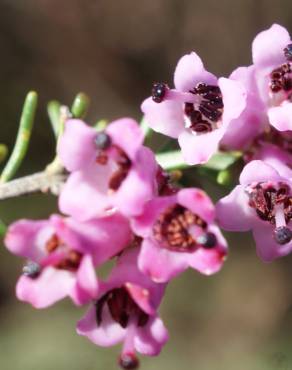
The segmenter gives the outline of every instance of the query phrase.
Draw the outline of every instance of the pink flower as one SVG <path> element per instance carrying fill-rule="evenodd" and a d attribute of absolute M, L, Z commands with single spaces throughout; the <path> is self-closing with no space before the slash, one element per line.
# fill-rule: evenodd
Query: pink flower
<path fill-rule="evenodd" d="M 215 210 L 211 201 L 203 191 L 193 188 L 180 190 L 177 194 L 153 199 L 146 205 L 144 213 L 133 221 L 133 229 L 136 234 L 144 238 L 142 242 L 141 250 L 138 260 L 138 265 L 142 272 L 149 276 L 154 281 L 158 283 L 166 282 L 188 268 L 191 267 L 204 274 L 209 275 L 218 271 L 222 265 L 227 253 L 227 245 L 218 227 L 214 224 Z"/>
<path fill-rule="evenodd" d="M 77 222 L 70 218 L 65 219 L 54 214 L 49 220 L 19 220 L 10 226 L 5 239 L 5 245 L 14 254 L 27 258 L 30 262 L 23 268 L 23 274 L 18 281 L 16 289 L 17 296 L 20 300 L 28 302 L 37 308 L 44 308 L 68 296 L 78 305 L 83 304 L 95 297 L 98 291 L 98 285 L 95 273 L 95 266 L 99 265 L 118 253 L 129 243 L 131 236 L 128 223 L 121 215 L 115 215 L 105 218 L 84 223 Z"/>
<path fill-rule="evenodd" d="M 226 230 L 233 231 L 245 231 L 252 230 L 256 242 L 257 252 L 260 258 L 267 262 L 290 253 L 292 249 L 292 231 L 287 227 L 292 216 L 292 193 L 291 195 L 292 183 L 290 180 L 292 172 L 282 171 L 288 177 L 284 177 L 269 164 L 259 160 L 255 160 L 246 165 L 243 170 L 240 177 L 240 184 L 230 194 L 219 201 L 216 208 L 219 225 Z"/>
<path fill-rule="evenodd" d="M 126 215 L 136 215 L 141 213 L 145 202 L 152 198 L 155 188 L 155 179 L 157 167 L 153 153 L 147 148 L 142 146 L 143 135 L 137 123 L 131 119 L 125 118 L 113 122 L 102 132 L 98 132 L 93 128 L 88 126 L 80 120 L 67 120 L 65 127 L 65 131 L 61 138 L 58 148 L 60 158 L 67 170 L 72 172 L 67 181 L 60 195 L 59 204 L 61 211 L 81 221 L 90 219 L 118 209 L 122 213 Z"/>
<path fill-rule="evenodd" d="M 258 34 L 254 40 L 252 46 L 254 77 L 258 95 L 261 101 L 263 107 L 263 111 L 266 115 L 266 121 L 280 131 L 292 130 L 292 106 L 291 102 L 292 94 L 292 45 L 290 36 L 287 30 L 279 25 L 275 24 L 268 29 Z"/>
<path fill-rule="evenodd" d="M 220 141 L 226 132 L 231 121 L 239 117 L 245 106 L 246 94 L 240 82 L 224 78 L 217 79 L 214 75 L 206 71 L 201 60 L 197 54 L 193 52 L 184 56 L 179 61 L 175 71 L 174 78 L 175 89 L 169 89 L 166 84 L 154 84 L 151 98 L 146 99 L 142 104 L 141 108 L 145 116 L 147 122 L 152 129 L 173 138 L 178 138 L 179 143 L 185 160 L 188 164 L 197 164 L 206 162 L 217 150 Z"/>
<path fill-rule="evenodd" d="M 120 365 L 125 368 L 134 368 L 138 365 L 138 361 L 135 355 L 135 351 L 144 355 L 153 356 L 158 355 L 162 347 L 168 339 L 168 333 L 157 313 L 157 309 L 164 293 L 165 288 L 165 284 L 156 284 L 140 272 L 137 268 L 137 255 L 138 249 L 131 249 L 118 259 L 118 263 L 111 273 L 109 279 L 105 282 L 100 284 L 100 288 L 95 305 L 91 307 L 83 319 L 78 322 L 77 329 L 78 334 L 85 336 L 97 345 L 105 347 L 112 346 L 123 341 L 123 347 L 120 359 Z"/>

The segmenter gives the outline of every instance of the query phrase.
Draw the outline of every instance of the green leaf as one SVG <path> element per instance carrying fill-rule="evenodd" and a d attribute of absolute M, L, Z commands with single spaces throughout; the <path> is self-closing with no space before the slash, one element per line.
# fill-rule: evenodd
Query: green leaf
<path fill-rule="evenodd" d="M 4 144 L 0 144 L 0 162 L 2 162 L 6 157 L 8 153 L 8 149 L 6 145 Z"/>
<path fill-rule="evenodd" d="M 0 222 L 0 236 L 1 238 L 5 236 L 7 229 L 7 227 L 1 219 Z"/>
<path fill-rule="evenodd" d="M 38 99 L 37 92 L 32 91 L 27 94 L 24 104 L 22 112 L 18 131 L 14 147 L 10 157 L 1 175 L 0 181 L 5 182 L 9 181 L 15 174 L 20 166 L 27 152 L 34 120 Z"/>
<path fill-rule="evenodd" d="M 61 105 L 58 101 L 54 100 L 52 101 L 50 101 L 47 106 L 47 110 L 50 120 L 50 122 L 55 136 L 57 139 L 59 134 L 60 128 L 60 111 Z"/>
<path fill-rule="evenodd" d="M 238 151 L 233 151 L 229 152 L 218 152 L 212 156 L 208 162 L 201 167 L 203 167 L 219 171 L 225 170 L 233 164 L 242 157 L 242 153 Z"/>
<path fill-rule="evenodd" d="M 233 180 L 232 172 L 229 170 L 223 170 L 219 172 L 217 176 L 217 183 L 221 185 L 228 186 L 231 184 L 232 184 Z"/>
<path fill-rule="evenodd" d="M 84 93 L 81 92 L 76 96 L 74 100 L 71 108 L 71 112 L 74 118 L 84 118 L 87 112 L 89 107 L 90 101 L 89 97 Z"/>
<path fill-rule="evenodd" d="M 159 164 L 163 169 L 168 170 L 181 169 L 189 167 L 184 161 L 182 154 L 180 150 L 176 150 L 174 151 L 170 151 L 162 153 L 160 153 L 156 155 L 156 159 Z"/>

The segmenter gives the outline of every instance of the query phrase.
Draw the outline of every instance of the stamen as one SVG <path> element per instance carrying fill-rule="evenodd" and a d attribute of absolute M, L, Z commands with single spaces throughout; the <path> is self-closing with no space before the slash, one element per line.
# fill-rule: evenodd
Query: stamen
<path fill-rule="evenodd" d="M 119 147 L 115 146 L 116 153 L 117 157 L 115 159 L 116 163 L 118 166 L 117 170 L 113 172 L 112 176 L 110 177 L 108 186 L 110 191 L 117 191 L 127 176 L 131 167 L 132 163 L 130 159 Z"/>
<path fill-rule="evenodd" d="M 22 272 L 23 270 L 23 275 L 24 275 L 33 279 L 37 278 L 39 275 L 41 271 L 41 266 L 37 263 L 32 261 L 28 261 L 26 265 L 24 266 Z"/>
<path fill-rule="evenodd" d="M 95 144 L 97 148 L 98 149 L 103 150 L 108 149 L 111 145 L 112 142 L 110 136 L 104 132 L 99 132 L 101 133 L 98 133 L 95 139 Z"/>
<path fill-rule="evenodd" d="M 168 89 L 169 89 L 167 84 L 163 83 L 154 83 L 152 89 L 152 97 L 153 101 L 157 103 L 161 103 L 164 99 Z"/>
<path fill-rule="evenodd" d="M 63 243 L 56 234 L 53 234 L 46 244 L 45 247 L 50 256 L 53 256 L 56 251 L 63 253 L 59 257 L 56 253 L 56 259 L 54 258 L 48 263 L 56 268 L 71 271 L 75 271 L 78 269 L 82 259 L 82 254 L 76 250 L 70 249 L 65 245 Z"/>
<path fill-rule="evenodd" d="M 147 324 L 149 317 L 136 303 L 132 298 L 126 289 L 123 287 L 114 289 L 108 292 L 103 296 L 96 302 L 96 318 L 98 327 L 102 321 L 102 313 L 104 305 L 107 304 L 108 308 L 113 320 L 120 324 L 122 328 L 126 328 L 129 326 L 130 322 L 134 321 L 135 325 L 141 326 L 145 326 Z"/>
<path fill-rule="evenodd" d="M 192 213 L 190 210 L 178 204 L 173 205 L 175 206 L 171 206 L 162 213 L 156 221 L 153 227 L 153 236 L 162 248 L 165 248 L 179 252 L 189 252 L 195 250 L 198 246 L 191 232 L 192 228 L 195 226 L 205 229 L 207 227 L 207 223 L 197 215 Z"/>
<path fill-rule="evenodd" d="M 262 182 L 247 187 L 246 191 L 249 197 L 249 206 L 255 209 L 257 214 L 261 220 L 271 222 L 269 223 L 274 224 L 278 227 L 286 226 L 286 225 L 292 218 L 292 201 L 291 190 L 287 183 L 281 182 L 276 183 L 266 182 Z"/>
<path fill-rule="evenodd" d="M 286 223 L 284 211 L 283 204 L 278 204 L 274 207 L 275 211 L 275 223 L 277 228 L 281 227 L 286 226 Z"/>
<path fill-rule="evenodd" d="M 286 92 L 291 90 L 292 88 L 292 81 L 290 77 L 291 71 L 292 73 L 291 66 L 288 62 L 275 69 L 270 73 L 270 76 L 271 80 L 269 84 L 270 89 L 273 93 L 277 93 L 281 91 L 282 90 L 286 91 Z"/>
<path fill-rule="evenodd" d="M 119 359 L 119 366 L 123 369 L 129 370 L 133 369 L 137 369 L 139 366 L 139 361 L 135 354 L 131 353 L 124 353 L 123 355 L 122 353 Z"/>
<path fill-rule="evenodd" d="M 292 61 L 292 44 L 288 44 L 284 50 L 284 54 L 286 59 L 288 60 L 286 61 Z"/>
<path fill-rule="evenodd" d="M 222 94 L 219 87 L 212 85 L 208 85 L 204 83 L 198 83 L 190 92 L 198 97 L 198 102 L 192 103 L 185 103 L 184 111 L 186 115 L 189 119 L 191 124 L 190 127 L 192 130 L 198 133 L 204 133 L 212 131 L 215 128 L 212 123 L 216 123 L 221 119 L 223 112 L 224 105 L 223 103 Z"/>
<path fill-rule="evenodd" d="M 207 249 L 211 249 L 216 246 L 217 243 L 217 239 L 215 234 L 211 232 L 207 232 L 207 233 L 201 235 L 196 239 L 197 243 L 201 245 L 203 248 Z"/>
<path fill-rule="evenodd" d="M 275 241 L 279 244 L 282 245 L 284 245 L 290 242 L 292 238 L 292 232 L 289 228 L 285 226 L 280 226 L 282 227 L 277 227 L 274 232 Z"/>

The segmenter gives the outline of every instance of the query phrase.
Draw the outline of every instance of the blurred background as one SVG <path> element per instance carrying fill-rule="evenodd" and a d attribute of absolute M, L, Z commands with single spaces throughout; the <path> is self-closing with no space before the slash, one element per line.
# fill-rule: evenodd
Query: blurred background
<path fill-rule="evenodd" d="M 42 169 L 54 155 L 54 142 L 46 113 L 47 100 L 56 99 L 70 105 L 77 92 L 84 91 L 91 97 L 92 103 L 88 120 L 92 123 L 102 118 L 110 119 L 126 116 L 140 117 L 139 104 L 149 95 L 153 81 L 165 81 L 172 84 L 172 74 L 177 61 L 185 53 L 194 50 L 202 57 L 208 69 L 218 75 L 227 75 L 239 65 L 248 65 L 251 61 L 251 42 L 255 35 L 276 21 L 292 31 L 292 2 L 288 0 L 220 0 L 150 0 L 144 1 L 122 0 L 0 0 L 0 107 L 1 141 L 12 147 L 24 97 L 28 90 L 33 89 L 39 91 L 40 101 L 30 151 L 19 174 L 26 174 Z M 206 370 L 278 370 L 292 369 L 292 256 L 270 264 L 263 264 L 257 257 L 251 236 L 226 234 L 230 244 L 230 255 L 223 270 L 216 276 L 207 278 L 190 271 L 171 283 L 161 311 L 170 332 L 170 341 L 158 359 L 144 358 L 141 367 L 146 370 L 156 369 L 163 370 L 191 369 Z M 67 300 L 45 311 L 37 311 L 15 299 L 14 287 L 23 262 L 10 254 L 2 247 L 0 253 L 0 370 L 49 370 L 54 369 L 87 370 L 116 369 L 116 356 L 119 348 L 100 349 L 75 333 L 75 323 L 83 314 L 86 309 L 75 309 Z M 56 209 L 56 201 L 52 196 L 34 195 L 0 203 L 0 218 L 8 222 L 20 217 L 43 218 Z M 183 180 L 186 185 L 200 184 L 212 192 L 215 198 L 226 193 L 224 187 L 215 193 L 213 183 L 201 182 L 189 170 Z"/>

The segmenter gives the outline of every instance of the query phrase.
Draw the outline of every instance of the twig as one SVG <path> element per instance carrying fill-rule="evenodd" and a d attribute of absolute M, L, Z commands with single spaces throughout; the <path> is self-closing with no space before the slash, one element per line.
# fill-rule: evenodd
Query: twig
<path fill-rule="evenodd" d="M 43 171 L 34 174 L 17 179 L 11 181 L 7 183 L 0 184 L 0 200 L 6 199 L 23 195 L 37 192 L 41 192 L 45 193 L 50 192 L 55 195 L 59 194 L 64 183 L 67 177 L 67 175 L 63 173 L 51 173 L 47 171 Z"/>

